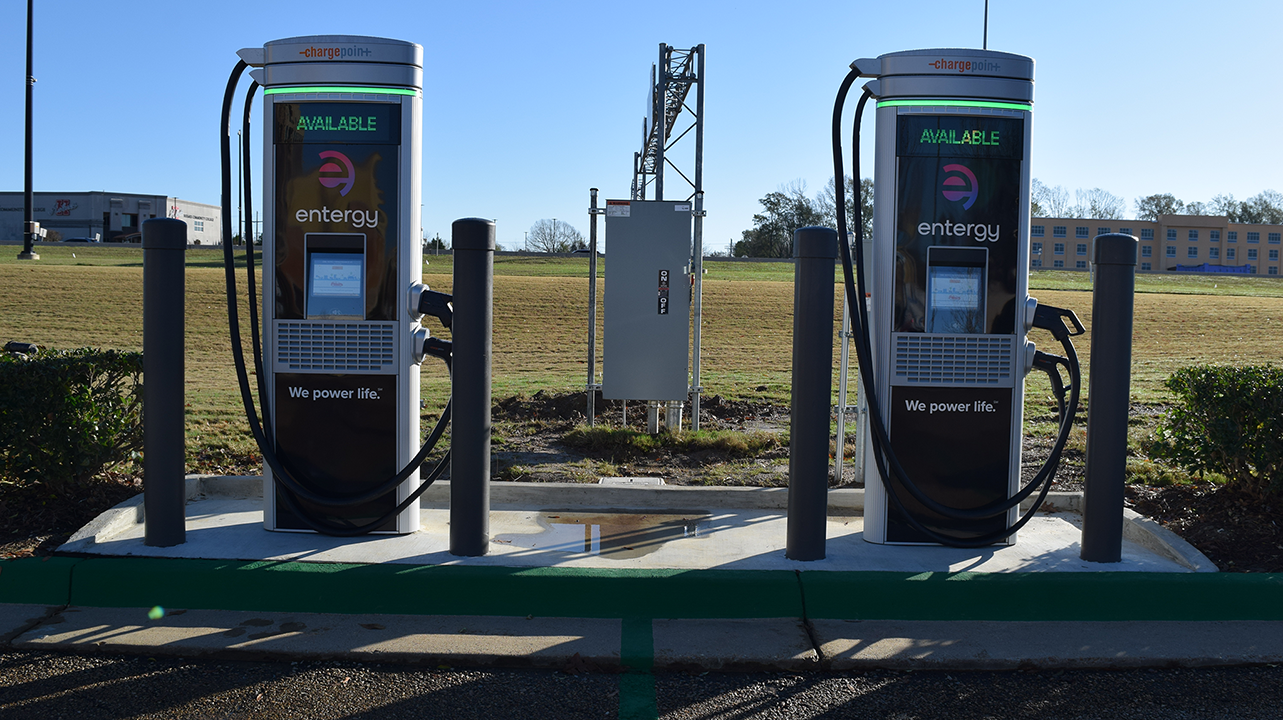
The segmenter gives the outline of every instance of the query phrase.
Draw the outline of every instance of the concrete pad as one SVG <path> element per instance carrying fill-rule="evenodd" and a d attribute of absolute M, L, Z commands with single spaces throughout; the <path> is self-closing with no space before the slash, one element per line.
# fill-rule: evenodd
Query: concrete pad
<path fill-rule="evenodd" d="M 356 538 L 336 538 L 307 533 L 274 533 L 263 530 L 261 499 L 215 496 L 187 503 L 186 543 L 166 549 L 144 546 L 144 523 L 102 525 L 116 529 L 111 536 L 101 533 L 73 548 L 77 552 L 116 556 L 165 557 L 249 560 L 288 560 L 317 562 L 536 567 L 779 570 L 878 570 L 902 572 L 1141 572 L 1190 572 L 1193 568 L 1125 539 L 1122 561 L 1105 568 L 1079 559 L 1080 517 L 1073 513 L 1039 514 L 1020 533 L 1016 545 L 971 549 L 873 545 L 862 540 L 862 517 L 831 515 L 827 523 L 827 558 L 809 563 L 785 558 L 787 519 L 783 510 L 735 508 L 719 504 L 729 498 L 715 493 L 663 495 L 668 488 L 629 488 L 667 499 L 670 509 L 707 516 L 699 533 L 651 544 L 647 551 L 628 558 L 596 553 L 591 542 L 573 541 L 555 533 L 545 516 L 573 507 L 612 507 L 603 498 L 582 493 L 579 503 L 568 502 L 557 488 L 522 488 L 521 496 L 529 505 L 493 504 L 489 517 L 491 542 L 485 557 L 463 558 L 449 554 L 449 507 L 434 503 L 421 509 L 421 531 L 405 536 L 373 535 Z M 587 485 L 574 488 L 602 489 L 608 486 Z"/>
<path fill-rule="evenodd" d="M 4 640 L 44 618 L 50 608 L 43 605 L 19 604 L 7 604 L 0 604 L 0 641 Z"/>
<path fill-rule="evenodd" d="M 875 668 L 922 669 L 1106 668 L 1235 665 L 1281 662 L 1283 658 L 1283 623 L 1267 621 L 1182 621 L 1042 622 L 839 620 L 815 620 L 812 624 L 826 667 L 833 670 Z"/>
<path fill-rule="evenodd" d="M 766 619 L 683 619 L 653 620 L 654 667 L 672 669 L 747 670 L 775 669 L 788 670 L 819 670 L 819 656 L 802 622 L 794 618 L 770 618 Z"/>
<path fill-rule="evenodd" d="M 620 666 L 621 620 L 613 619 L 318 614 L 203 610 L 171 610 L 158 620 L 149 620 L 146 609 L 70 607 L 15 639 L 12 645 L 26 649 L 45 649 L 143 652 L 185 656 L 311 659 L 333 658 L 372 661 L 418 662 L 456 666 L 515 665 L 558 667 L 567 665 L 611 668 Z"/>

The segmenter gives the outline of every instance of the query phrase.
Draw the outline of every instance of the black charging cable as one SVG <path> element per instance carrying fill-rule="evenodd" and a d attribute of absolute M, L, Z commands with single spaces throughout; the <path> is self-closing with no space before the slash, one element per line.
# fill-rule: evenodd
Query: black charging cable
<path fill-rule="evenodd" d="M 1081 334 L 1082 326 L 1071 311 L 1040 305 L 1035 312 L 1034 326 L 1051 330 L 1066 350 L 1066 358 L 1043 354 L 1041 370 L 1054 375 L 1053 388 L 1065 389 L 1058 368 L 1063 364 L 1071 378 L 1068 408 L 1057 393 L 1061 425 L 1050 455 L 1033 480 L 1011 497 L 975 508 L 963 509 L 946 506 L 931 498 L 911 481 L 892 449 L 882 415 L 872 371 L 872 356 L 864 273 L 862 204 L 858 188 L 854 205 L 857 237 L 855 264 L 862 270 L 858 275 L 853 271 L 845 204 L 845 179 L 841 149 L 841 119 L 846 96 L 861 73 L 853 69 L 844 79 L 835 101 L 832 130 L 837 220 L 846 294 L 856 296 L 856 302 L 848 303 L 860 371 L 870 418 L 874 445 L 874 458 L 880 480 L 892 502 L 912 528 L 934 542 L 955 547 L 981 547 L 1006 539 L 1031 520 L 1048 493 L 1076 414 L 1079 400 L 1080 372 L 1076 353 L 1069 338 L 1073 334 Z M 907 510 L 896 487 L 902 487 L 928 510 L 949 519 L 978 520 L 998 516 L 1017 506 L 1040 488 L 1038 496 L 1026 514 L 1009 527 L 967 538 L 959 538 L 930 529 Z M 853 126 L 852 162 L 857 178 L 859 174 L 859 133 L 863 110 L 871 94 L 866 88 L 857 104 Z M 1078 333 L 1070 333 L 1062 319 L 1071 317 Z"/>

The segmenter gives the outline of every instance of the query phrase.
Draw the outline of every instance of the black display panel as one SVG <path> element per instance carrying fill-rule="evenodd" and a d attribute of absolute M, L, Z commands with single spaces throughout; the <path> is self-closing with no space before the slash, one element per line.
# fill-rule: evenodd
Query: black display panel
<path fill-rule="evenodd" d="M 364 236 L 364 309 L 359 315 L 372 322 L 397 320 L 397 257 L 399 180 L 399 145 L 374 143 L 362 130 L 290 130 L 290 124 L 315 107 L 331 108 L 335 116 L 352 117 L 373 113 L 372 118 L 397 118 L 396 122 L 375 123 L 374 128 L 395 127 L 396 131 L 379 136 L 386 140 L 399 137 L 400 104 L 369 103 L 279 104 L 276 109 L 278 139 L 283 135 L 286 140 L 275 145 L 275 256 L 277 285 L 275 315 L 277 319 L 304 319 L 308 314 L 308 264 L 306 238 L 320 234 Z"/>
<path fill-rule="evenodd" d="M 274 143 L 279 144 L 300 143 L 397 144 L 401 142 L 400 105 L 387 103 L 318 102 L 314 103 L 279 103 L 274 106 Z"/>
<path fill-rule="evenodd" d="M 396 376 L 290 374 L 280 373 L 275 376 L 274 403 L 277 453 L 295 478 L 317 493 L 333 497 L 351 496 L 375 487 L 396 473 L 396 414 Z M 304 500 L 298 501 L 309 515 L 342 525 L 368 523 L 396 506 L 395 492 L 354 507 L 335 508 L 317 505 Z M 307 529 L 278 495 L 277 506 L 277 527 L 284 529 Z M 395 516 L 378 529 L 386 531 L 395 530 Z"/>
<path fill-rule="evenodd" d="M 1013 389 L 1001 388 L 895 387 L 891 387 L 891 445 L 907 474 L 923 492 L 936 501 L 955 508 L 969 509 L 1007 498 L 1010 470 Z M 971 538 L 1001 530 L 1007 525 L 1006 514 L 980 520 L 954 520 L 930 512 L 897 484 L 892 489 L 917 521 L 934 531 L 958 538 Z M 893 502 L 888 500 L 887 541 L 895 543 L 926 543 L 935 542 L 912 528 Z"/>
<path fill-rule="evenodd" d="M 1022 160 L 1024 146 L 1023 121 L 1012 118 L 954 115 L 905 115 L 898 118 L 897 135 L 897 157 L 912 157 L 992 158 L 997 159 Z"/>
<path fill-rule="evenodd" d="M 1005 334 L 1015 333 L 1015 311 L 1019 257 L 1019 231 L 1023 137 L 1021 121 L 1005 118 L 906 115 L 899 117 L 896 200 L 896 263 L 892 332 L 951 332 L 927 317 L 931 291 L 927 284 L 931 248 L 983 248 L 987 261 L 982 273 L 959 269 L 974 265 L 942 264 L 937 272 L 939 279 L 950 277 L 959 282 L 974 282 L 979 274 L 981 289 L 978 305 L 984 314 L 979 325 L 969 320 L 962 331 Z M 939 324 L 951 324 L 959 319 L 938 316 Z"/>

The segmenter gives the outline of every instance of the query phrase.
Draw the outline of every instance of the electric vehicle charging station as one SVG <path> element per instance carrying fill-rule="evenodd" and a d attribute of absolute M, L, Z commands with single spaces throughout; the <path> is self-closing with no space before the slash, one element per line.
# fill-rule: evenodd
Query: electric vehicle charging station
<path fill-rule="evenodd" d="M 856 297 L 851 320 L 865 333 L 861 353 L 862 393 L 871 402 L 873 463 L 865 462 L 864 540 L 875 543 L 980 545 L 1015 542 L 1019 502 L 1041 485 L 1043 499 L 1059 459 L 1078 397 L 1077 361 L 1068 337 L 1083 330 L 1071 312 L 1043 306 L 1028 296 L 1030 168 L 1034 60 L 1020 55 L 973 49 L 933 49 L 898 52 L 856 61 L 840 93 L 834 117 L 835 170 L 841 178 L 841 106 L 848 88 L 857 77 L 871 77 L 856 112 L 856 172 L 858 177 L 858 121 L 868 98 L 876 101 L 874 236 L 856 244 L 860 290 L 855 294 L 848 243 L 842 243 L 849 296 Z M 1025 488 L 1020 487 L 1024 376 L 1035 366 L 1049 374 L 1060 405 L 1063 426 L 1051 459 Z M 1070 359 L 1040 353 L 1026 335 L 1034 326 L 1049 329 L 1065 346 Z M 1072 396 L 1067 408 L 1058 367 L 1070 369 Z M 1078 332 L 1069 331 L 1061 318 L 1071 318 Z M 865 283 L 871 284 L 871 302 L 866 303 Z"/>
<path fill-rule="evenodd" d="M 310 36 L 276 40 L 238 53 L 263 91 L 263 323 L 260 383 L 266 441 L 302 491 L 284 481 L 270 461 L 264 472 L 264 523 L 267 530 L 300 531 L 365 527 L 365 531 L 407 533 L 418 530 L 419 445 L 419 368 L 427 333 L 420 324 L 422 249 L 416 235 L 420 222 L 422 47 L 410 42 L 359 36 Z M 348 504 L 318 503 L 313 495 L 348 498 Z M 395 475 L 395 491 L 373 492 Z"/>

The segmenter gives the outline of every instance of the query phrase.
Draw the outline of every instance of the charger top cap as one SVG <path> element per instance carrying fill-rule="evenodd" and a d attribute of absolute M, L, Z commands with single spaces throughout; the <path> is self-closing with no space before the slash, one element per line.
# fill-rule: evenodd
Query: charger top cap
<path fill-rule="evenodd" d="M 237 54 L 250 65 L 263 68 L 252 75 L 265 87 L 320 85 L 329 86 L 356 85 L 422 89 L 423 49 L 419 44 L 386 38 L 344 35 L 314 35 L 271 40 L 261 48 L 245 48 Z"/>
<path fill-rule="evenodd" d="M 964 96 L 975 98 L 1033 103 L 1034 59 L 1012 53 L 962 48 L 909 50 L 885 54 L 875 58 L 859 59 L 852 64 L 862 75 L 879 78 L 867 86 L 879 100 L 895 98 Z"/>

